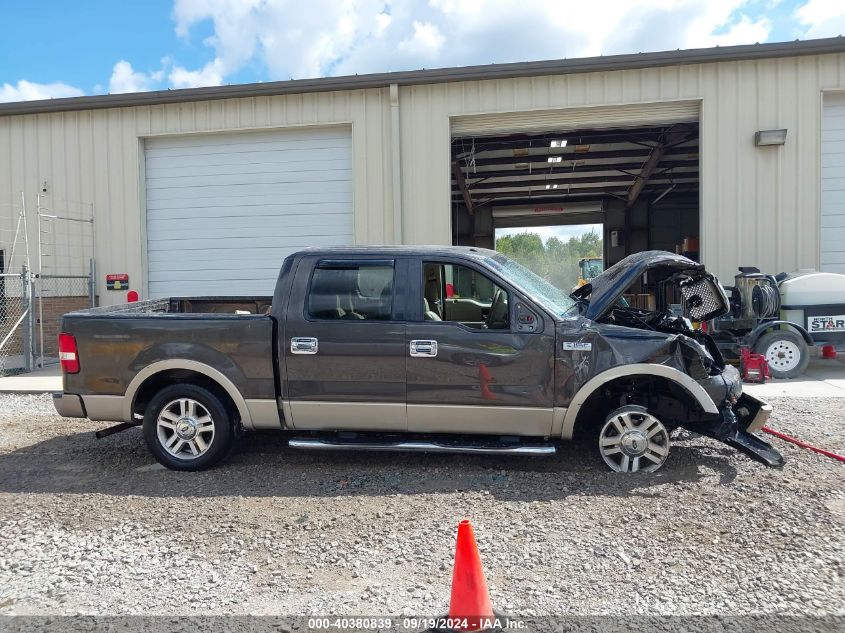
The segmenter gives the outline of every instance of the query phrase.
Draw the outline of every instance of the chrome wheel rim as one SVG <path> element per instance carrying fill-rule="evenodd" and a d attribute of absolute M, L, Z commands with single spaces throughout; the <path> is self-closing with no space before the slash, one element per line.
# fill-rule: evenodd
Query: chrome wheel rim
<path fill-rule="evenodd" d="M 157 435 L 160 445 L 171 455 L 179 459 L 189 460 L 198 458 L 207 452 L 213 441 L 215 432 L 215 425 L 211 415 L 207 408 L 197 401 L 189 398 L 181 398 L 170 402 L 162 408 L 157 420 Z"/>
<path fill-rule="evenodd" d="M 798 346 L 794 342 L 787 340 L 779 340 L 772 343 L 767 349 L 765 355 L 767 361 L 770 367 L 782 372 L 788 372 L 794 369 L 800 364 L 801 358 L 801 352 Z"/>
<path fill-rule="evenodd" d="M 633 411 L 623 411 L 614 414 L 609 418 L 602 429 L 599 439 L 599 449 L 606 464 L 615 472 L 654 472 L 662 466 L 668 457 L 670 446 L 668 430 L 657 418 L 645 412 Z"/>

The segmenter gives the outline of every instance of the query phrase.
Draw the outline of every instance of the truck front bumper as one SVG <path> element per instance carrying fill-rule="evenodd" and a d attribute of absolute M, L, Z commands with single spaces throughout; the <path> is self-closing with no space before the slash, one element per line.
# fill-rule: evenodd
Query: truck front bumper
<path fill-rule="evenodd" d="M 52 396 L 54 407 L 60 416 L 70 418 L 83 418 L 86 416 L 81 397 L 74 394 L 68 394 L 60 392 L 54 392 Z"/>

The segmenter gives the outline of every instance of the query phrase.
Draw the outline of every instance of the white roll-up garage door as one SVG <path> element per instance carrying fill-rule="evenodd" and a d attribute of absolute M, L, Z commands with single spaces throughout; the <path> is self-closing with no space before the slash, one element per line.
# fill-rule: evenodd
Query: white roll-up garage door
<path fill-rule="evenodd" d="M 845 273 L 845 94 L 825 94 L 823 104 L 822 145 L 822 176 L 821 199 L 822 214 L 821 245 L 821 271 Z"/>
<path fill-rule="evenodd" d="M 149 138 L 145 143 L 147 262 L 150 297 L 205 295 L 272 295 L 282 258 L 297 250 L 309 246 L 350 245 L 353 239 L 351 130 L 347 127 Z"/>
<path fill-rule="evenodd" d="M 699 121 L 700 101 L 676 101 L 638 104 L 545 110 L 538 110 L 459 116 L 451 118 L 452 137 L 482 136 L 493 134 L 528 133 L 541 132 L 640 126 L 654 124 L 658 125 Z"/>

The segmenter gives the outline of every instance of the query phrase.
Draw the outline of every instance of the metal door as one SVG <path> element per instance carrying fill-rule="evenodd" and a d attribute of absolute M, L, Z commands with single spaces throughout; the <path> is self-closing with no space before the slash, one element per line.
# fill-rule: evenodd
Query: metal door
<path fill-rule="evenodd" d="M 405 372 L 406 366 L 406 329 L 403 312 L 407 300 L 406 285 L 398 280 L 407 279 L 407 259 L 363 257 L 327 258 L 309 257 L 301 259 L 295 275 L 284 333 L 287 389 L 293 426 L 298 429 L 334 428 L 339 429 L 403 431 L 407 429 Z M 375 288 L 369 291 L 360 289 L 361 278 L 377 276 L 389 266 L 393 272 L 390 290 Z M 379 310 L 388 294 L 391 302 L 384 313 Z M 349 287 L 355 296 L 349 296 Z"/>
<path fill-rule="evenodd" d="M 410 315 L 407 330 L 408 369 L 407 373 L 408 427 L 410 431 L 544 436 L 550 433 L 553 419 L 554 323 L 506 283 L 468 261 L 426 257 L 425 261 L 460 264 L 484 276 L 508 294 L 508 327 L 501 329 L 488 329 L 482 326 L 469 327 L 458 322 L 438 321 L 430 301 L 425 300 L 424 290 L 423 259 L 414 260 L 411 272 L 412 285 Z"/>

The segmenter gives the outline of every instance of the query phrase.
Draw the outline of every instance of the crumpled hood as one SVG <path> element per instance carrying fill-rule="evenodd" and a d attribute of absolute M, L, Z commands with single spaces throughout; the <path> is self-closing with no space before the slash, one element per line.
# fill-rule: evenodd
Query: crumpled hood
<path fill-rule="evenodd" d="M 574 291 L 571 296 L 577 300 L 585 300 L 589 296 L 589 304 L 585 316 L 590 319 L 596 319 L 604 315 L 633 283 L 645 273 L 651 271 L 654 278 L 659 281 L 679 272 L 702 273 L 706 270 L 703 265 L 686 257 L 666 251 L 653 250 L 636 253 L 625 258 L 605 271 L 590 282 Z"/>

